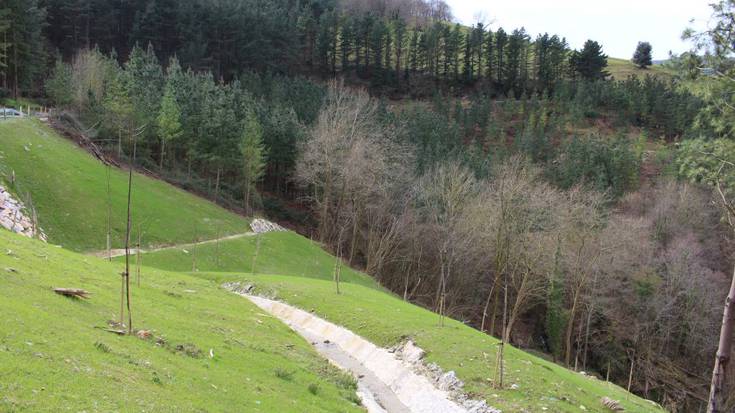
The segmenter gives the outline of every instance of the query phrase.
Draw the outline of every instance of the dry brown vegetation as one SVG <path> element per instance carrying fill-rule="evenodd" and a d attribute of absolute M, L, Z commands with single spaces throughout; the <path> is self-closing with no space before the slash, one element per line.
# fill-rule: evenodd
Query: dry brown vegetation
<path fill-rule="evenodd" d="M 729 262 L 728 235 L 708 190 L 662 178 L 615 202 L 604 194 L 577 186 L 565 191 L 549 184 L 539 168 L 521 156 L 511 156 L 495 167 L 489 179 L 480 179 L 458 162 L 445 162 L 415 177 L 412 149 L 397 143 L 395 130 L 385 129 L 376 117 L 377 105 L 365 92 L 350 93 L 337 83 L 330 84 L 328 102 L 301 153 L 297 168 L 298 181 L 308 190 L 319 225 L 321 239 L 353 265 L 362 266 L 388 288 L 408 299 L 434 309 L 439 315 L 436 322 L 442 325 L 444 316 L 456 317 L 514 344 L 546 350 L 558 361 L 576 369 L 591 369 L 650 398 L 660 400 L 673 411 L 687 411 L 706 398 L 710 360 L 716 346 L 721 302 L 728 285 L 725 272 Z"/>

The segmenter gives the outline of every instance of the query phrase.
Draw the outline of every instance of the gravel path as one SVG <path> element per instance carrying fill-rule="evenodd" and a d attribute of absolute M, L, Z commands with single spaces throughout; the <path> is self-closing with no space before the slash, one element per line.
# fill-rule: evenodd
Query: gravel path
<path fill-rule="evenodd" d="M 220 241 L 226 241 L 256 235 L 254 232 L 247 232 L 228 236 L 192 243 L 182 244 L 169 246 L 165 246 L 148 249 L 143 249 L 131 248 L 130 251 L 131 255 L 135 254 L 139 251 L 142 253 L 148 253 L 173 249 L 185 249 L 200 245 L 211 244 Z M 125 249 L 112 249 L 109 254 L 107 250 L 88 253 L 91 255 L 101 258 L 113 258 L 125 255 Z"/>

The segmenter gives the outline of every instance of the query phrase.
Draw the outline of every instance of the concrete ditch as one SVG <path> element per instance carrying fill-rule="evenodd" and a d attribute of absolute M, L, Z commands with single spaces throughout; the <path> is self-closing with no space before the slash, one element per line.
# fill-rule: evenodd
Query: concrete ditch
<path fill-rule="evenodd" d="M 424 365 L 422 359 L 425 352 L 409 341 L 391 349 L 381 348 L 350 331 L 307 312 L 281 302 L 262 297 L 251 295 L 252 286 L 241 287 L 237 282 L 224 287 L 248 299 L 265 311 L 277 317 L 312 344 L 320 354 L 342 369 L 351 372 L 358 380 L 358 393 L 369 413 L 500 413 L 500 411 L 487 405 L 485 401 L 469 399 L 461 390 L 462 384 L 451 371 L 444 374 L 436 365 Z"/>

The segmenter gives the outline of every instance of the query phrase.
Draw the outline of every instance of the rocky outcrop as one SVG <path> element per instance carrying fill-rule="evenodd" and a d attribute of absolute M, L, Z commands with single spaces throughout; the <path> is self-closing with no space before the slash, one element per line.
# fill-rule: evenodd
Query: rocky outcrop
<path fill-rule="evenodd" d="M 254 233 L 259 234 L 270 232 L 277 232 L 286 231 L 286 229 L 275 223 L 268 221 L 264 219 L 256 218 L 250 224 L 251 229 Z"/>
<path fill-rule="evenodd" d="M 4 187 L 0 186 L 0 226 L 18 234 L 33 238 L 39 238 L 45 242 L 47 238 L 45 234 L 41 229 L 36 227 L 32 218 L 25 213 L 26 209 L 23 203 L 15 199 Z"/>

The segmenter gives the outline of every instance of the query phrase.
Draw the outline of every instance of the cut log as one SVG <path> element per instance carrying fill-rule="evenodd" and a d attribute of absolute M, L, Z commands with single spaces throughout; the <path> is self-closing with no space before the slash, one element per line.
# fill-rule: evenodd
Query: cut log
<path fill-rule="evenodd" d="M 84 290 L 80 289 L 58 288 L 54 288 L 55 293 L 69 297 L 75 298 L 88 299 L 88 296 L 90 293 Z"/>

